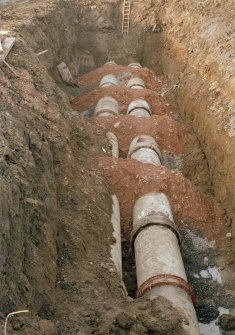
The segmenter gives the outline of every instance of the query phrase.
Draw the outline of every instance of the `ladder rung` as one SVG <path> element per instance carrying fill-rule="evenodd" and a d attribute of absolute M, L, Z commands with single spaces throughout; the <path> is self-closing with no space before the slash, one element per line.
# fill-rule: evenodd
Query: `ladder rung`
<path fill-rule="evenodd" d="M 127 33 L 129 32 L 130 22 L 130 9 L 131 5 L 130 0 L 124 0 L 123 7 L 123 14 L 122 29 L 122 33 Z"/>

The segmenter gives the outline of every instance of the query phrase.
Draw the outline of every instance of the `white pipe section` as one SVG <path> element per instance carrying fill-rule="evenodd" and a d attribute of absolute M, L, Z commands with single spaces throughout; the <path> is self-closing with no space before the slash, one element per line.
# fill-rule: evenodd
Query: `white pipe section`
<path fill-rule="evenodd" d="M 136 62 L 129 64 L 128 67 L 137 68 L 137 69 L 142 68 L 142 65 L 140 63 Z"/>
<path fill-rule="evenodd" d="M 141 78 L 137 77 L 134 77 L 132 78 L 128 81 L 127 86 L 128 87 L 135 89 L 143 89 L 145 88 L 145 84 L 143 80 Z"/>
<path fill-rule="evenodd" d="M 119 203 L 118 199 L 116 195 L 112 195 L 112 212 L 111 221 L 113 228 L 113 236 L 115 241 L 111 246 L 111 258 L 120 277 L 120 280 L 123 294 L 126 296 L 128 295 L 125 285 L 122 278 L 122 254 L 121 239 L 121 235 L 120 214 L 120 210 Z"/>
<path fill-rule="evenodd" d="M 106 96 L 106 97 L 100 99 L 97 104 L 95 108 L 94 115 L 97 116 L 107 116 L 118 115 L 119 113 L 119 107 L 118 103 L 114 98 Z"/>
<path fill-rule="evenodd" d="M 122 279 L 122 261 L 121 240 L 121 235 L 120 216 L 120 212 L 119 203 L 118 199 L 116 195 L 112 195 L 112 203 L 113 201 L 112 208 L 112 212 L 111 221 L 113 228 L 113 236 L 115 240 L 114 244 L 111 247 L 111 259 L 112 259 L 119 274 L 121 279 Z"/>
<path fill-rule="evenodd" d="M 127 157 L 130 158 L 135 159 L 143 163 L 149 163 L 155 165 L 161 165 L 161 153 L 159 148 L 155 140 L 151 136 L 145 135 L 139 135 L 133 139 L 130 145 L 128 155 Z"/>
<path fill-rule="evenodd" d="M 73 83 L 73 78 L 69 69 L 67 65 L 65 65 L 67 64 L 63 62 L 58 65 L 57 66 L 58 71 L 62 78 L 65 82 L 70 84 Z"/>
<path fill-rule="evenodd" d="M 115 61 L 109 61 L 104 64 L 105 66 L 108 65 L 117 65 Z"/>
<path fill-rule="evenodd" d="M 110 74 L 109 74 L 107 75 L 106 75 L 101 79 L 99 87 L 117 86 L 119 84 L 118 80 L 114 75 Z"/>
<path fill-rule="evenodd" d="M 134 159 L 143 163 L 146 164 L 161 165 L 161 162 L 157 154 L 154 150 L 147 148 L 140 148 L 140 149 L 132 154 L 130 158 Z"/>
<path fill-rule="evenodd" d="M 106 135 L 109 141 L 112 146 L 112 155 L 113 157 L 118 158 L 119 156 L 119 149 L 118 140 L 115 134 L 111 132 L 108 132 Z"/>
<path fill-rule="evenodd" d="M 150 117 L 152 113 L 149 105 L 147 101 L 143 99 L 135 99 L 128 105 L 127 114 L 132 115 L 138 117 Z"/>
<path fill-rule="evenodd" d="M 133 237 L 132 241 L 134 245 L 136 263 L 137 281 L 140 296 L 144 295 L 148 298 L 153 299 L 160 295 L 166 297 L 175 307 L 181 311 L 187 321 L 183 325 L 190 335 L 200 335 L 196 314 L 193 305 L 191 297 L 191 292 L 188 284 L 179 246 L 179 235 L 173 221 L 173 217 L 169 202 L 165 194 L 161 193 L 151 193 L 139 198 L 135 204 L 133 214 Z"/>

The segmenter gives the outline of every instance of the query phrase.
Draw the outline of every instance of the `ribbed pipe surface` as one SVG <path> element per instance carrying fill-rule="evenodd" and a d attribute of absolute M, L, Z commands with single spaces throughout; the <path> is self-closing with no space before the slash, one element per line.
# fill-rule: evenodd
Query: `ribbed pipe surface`
<path fill-rule="evenodd" d="M 100 84 L 99 86 L 102 87 L 117 86 L 119 84 L 118 80 L 114 75 L 110 74 L 109 74 L 107 75 L 106 75 L 101 79 Z"/>
<path fill-rule="evenodd" d="M 127 86 L 128 87 L 135 89 L 143 89 L 145 88 L 145 84 L 143 80 L 141 78 L 137 77 L 134 77 L 132 78 L 128 81 Z"/>
<path fill-rule="evenodd" d="M 94 115 L 97 116 L 107 116 L 118 115 L 119 113 L 119 107 L 118 103 L 114 98 L 106 96 L 106 97 L 101 98 L 96 105 Z"/>
<path fill-rule="evenodd" d="M 147 101 L 143 99 L 135 99 L 129 104 L 127 110 L 127 114 L 132 115 L 138 117 L 148 117 L 152 115 L 152 113 L 149 105 Z"/>
<path fill-rule="evenodd" d="M 128 67 L 137 68 L 142 68 L 142 65 L 140 63 L 136 62 L 129 64 Z"/>
<path fill-rule="evenodd" d="M 161 153 L 159 148 L 156 142 L 153 137 L 146 135 L 139 135 L 133 139 L 130 145 L 128 153 L 128 157 L 142 162 L 143 163 L 149 163 L 155 165 L 161 165 Z"/>

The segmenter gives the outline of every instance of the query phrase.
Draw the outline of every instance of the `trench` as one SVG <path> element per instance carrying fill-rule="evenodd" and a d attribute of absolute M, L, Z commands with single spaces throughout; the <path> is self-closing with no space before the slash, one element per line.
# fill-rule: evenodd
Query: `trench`
<path fill-rule="evenodd" d="M 4 314 L 15 308 L 30 305 L 41 319 L 50 321 L 56 326 L 59 333 L 89 334 L 91 330 L 100 335 L 104 331 L 128 333 L 117 319 L 118 310 L 128 310 L 126 299 L 122 294 L 110 260 L 109 250 L 112 240 L 112 228 L 109 223 L 111 212 L 110 194 L 115 193 L 119 200 L 121 211 L 123 279 L 130 297 L 135 299 L 137 286 L 134 254 L 130 250 L 130 238 L 133 204 L 140 196 L 151 191 L 166 192 L 170 199 L 176 223 L 182 237 L 181 251 L 188 280 L 197 299 L 196 312 L 204 334 L 220 334 L 221 330 L 214 324 L 220 314 L 231 312 L 234 305 L 234 287 L 232 267 L 232 243 L 231 232 L 232 212 L 228 194 L 223 195 L 221 189 L 225 176 L 219 184 L 218 171 L 214 171 L 211 149 L 220 154 L 202 128 L 203 114 L 194 111 L 201 104 L 193 105 L 189 85 L 194 79 L 199 87 L 196 93 L 206 95 L 207 85 L 199 75 L 195 79 L 193 70 L 185 65 L 185 55 L 176 42 L 170 46 L 162 18 L 156 12 L 156 8 L 149 4 L 143 10 L 148 19 L 138 21 L 140 2 L 134 2 L 132 24 L 130 34 L 122 35 L 119 28 L 121 19 L 122 1 L 93 3 L 74 1 L 70 3 L 50 4 L 46 14 L 34 3 L 33 8 L 38 13 L 35 18 L 30 4 L 2 10 L 4 29 L 11 29 L 8 16 L 13 11 L 14 24 L 21 36 L 9 59 L 25 80 L 29 80 L 27 70 L 32 78 L 32 84 L 43 98 L 45 105 L 39 105 L 30 86 L 25 87 L 25 93 L 7 68 L 3 70 L 5 77 L 3 83 L 12 94 L 12 105 L 19 103 L 22 111 L 29 111 L 21 116 L 26 128 L 26 134 L 22 131 L 23 127 L 12 112 L 16 132 L 13 136 L 10 121 L 3 133 L 8 141 L 17 143 L 17 136 L 24 138 L 22 147 L 13 146 L 14 155 L 4 153 L 16 181 L 14 188 L 7 178 L 2 190 L 10 189 L 2 202 L 4 207 L 20 208 L 8 213 L 3 209 L 3 220 L 6 225 L 20 222 L 19 228 L 11 228 L 9 233 L 3 232 L 9 241 L 3 243 L 2 260 L 5 256 L 12 261 L 14 272 L 5 268 L 1 284 L 2 291 L 10 293 L 9 297 L 3 293 L 2 308 Z M 161 148 L 163 168 L 144 167 L 138 162 L 126 158 L 131 140 L 142 132 L 154 137 Z M 153 112 L 152 121 L 136 120 L 125 115 L 129 103 L 139 97 L 147 99 Z M 94 107 L 105 94 L 117 99 L 121 108 L 120 116 L 94 118 Z M 141 76 L 148 89 L 140 94 L 125 88 L 126 81 L 132 76 L 127 65 L 134 61 L 140 62 L 145 69 L 134 73 Z M 19 164 L 20 154 L 26 144 L 33 154 L 26 156 L 31 163 L 24 178 L 32 183 L 32 188 L 18 180 L 12 166 Z M 119 139 L 119 159 L 111 161 L 110 146 L 106 138 L 106 131 L 113 131 Z M 121 86 L 99 89 L 99 80 L 110 71 L 119 78 Z M 63 61 L 67 63 L 76 84 L 69 85 L 62 80 L 56 66 Z M 10 252 L 9 243 L 12 238 L 16 241 L 17 251 Z M 108 68 L 102 64 L 113 59 L 119 65 Z M 35 275 L 39 266 L 47 275 Z M 153 330 L 142 321 L 149 335 Z M 50 107 L 47 117 L 40 111 Z M 35 57 L 38 52 L 49 49 L 47 53 Z M 100 298 L 102 294 L 107 300 L 105 306 Z M 129 314 L 136 313 L 135 307 L 130 307 Z M 23 59 L 28 51 L 32 60 Z M 78 315 L 82 315 L 82 320 L 76 325 Z M 6 282 L 10 277 L 13 283 L 12 287 Z M 45 264 L 50 253 L 51 264 Z M 68 317 L 69 308 L 76 310 Z M 185 68 L 185 77 L 178 82 Z M 38 106 L 32 115 L 33 104 Z M 31 327 L 24 318 L 25 327 Z M 24 199 L 22 208 L 17 204 Z M 10 108 L 6 102 L 2 109 Z M 25 241 L 21 240 L 21 234 L 25 234 Z M 15 271 L 20 273 L 19 277 L 13 275 Z M 100 157 L 94 163 L 93 157 Z M 152 26 L 158 31 L 153 33 Z M 45 331 L 41 325 L 39 331 Z"/>

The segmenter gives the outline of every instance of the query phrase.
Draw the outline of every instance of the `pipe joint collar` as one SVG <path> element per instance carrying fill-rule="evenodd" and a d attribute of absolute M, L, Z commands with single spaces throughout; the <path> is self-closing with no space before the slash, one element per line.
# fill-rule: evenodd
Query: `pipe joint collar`
<path fill-rule="evenodd" d="M 162 155 L 160 150 L 155 140 L 151 136 L 145 135 L 139 135 L 133 139 L 130 145 L 127 157 L 131 157 L 134 153 L 140 149 L 145 148 L 153 150 L 158 156 L 161 162 L 162 160 Z"/>
<path fill-rule="evenodd" d="M 133 109 L 128 110 L 127 114 L 129 115 L 129 114 L 137 109 L 141 109 L 147 111 L 150 116 L 152 115 L 151 110 L 149 108 L 140 106 L 136 106 L 132 108 Z"/>
<path fill-rule="evenodd" d="M 158 275 L 151 277 L 141 284 L 137 292 L 137 297 L 141 297 L 147 292 L 151 290 L 156 287 L 166 285 L 174 286 L 178 287 L 182 289 L 189 295 L 192 300 L 193 304 L 195 304 L 196 300 L 191 286 L 187 281 L 182 278 L 175 275 L 167 274 L 158 274 Z"/>
<path fill-rule="evenodd" d="M 149 214 L 143 218 L 139 220 L 138 226 L 132 230 L 131 237 L 131 248 L 133 252 L 134 250 L 134 246 L 135 240 L 140 232 L 145 229 L 146 229 L 151 226 L 155 225 L 164 227 L 170 230 L 171 230 L 176 236 L 180 247 L 181 243 L 181 239 L 179 231 L 177 227 L 173 221 L 169 219 L 169 217 L 163 213 L 159 212 L 155 212 Z"/>
<path fill-rule="evenodd" d="M 132 88 L 137 88 L 137 87 L 141 89 L 145 89 L 145 84 L 143 80 L 141 78 L 137 77 L 134 77 L 130 79 L 127 84 L 127 87 Z"/>
<path fill-rule="evenodd" d="M 137 68 L 137 69 L 142 68 L 142 65 L 141 64 L 137 62 L 134 62 L 130 64 L 129 63 L 128 67 Z"/>

